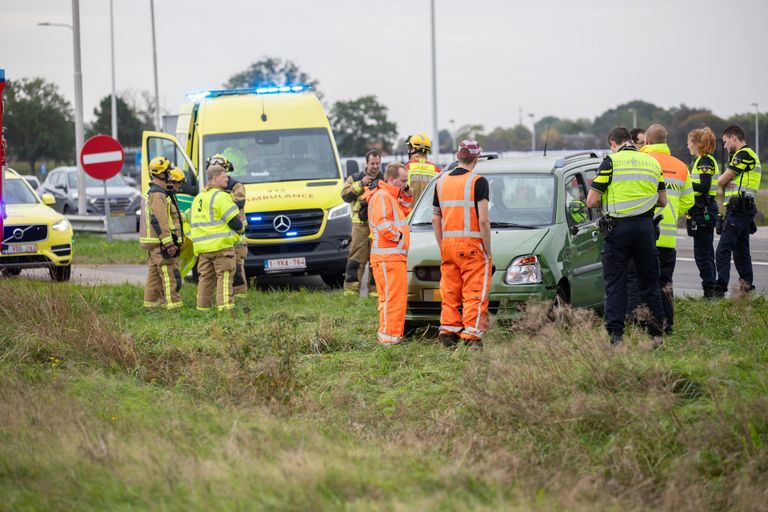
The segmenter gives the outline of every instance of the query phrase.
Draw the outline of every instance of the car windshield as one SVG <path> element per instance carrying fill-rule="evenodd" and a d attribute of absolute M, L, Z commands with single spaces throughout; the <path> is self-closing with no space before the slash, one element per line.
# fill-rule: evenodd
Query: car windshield
<path fill-rule="evenodd" d="M 107 180 L 107 187 L 121 187 L 128 186 L 121 174 L 118 174 Z M 86 187 L 92 187 L 103 186 L 103 181 L 94 178 L 86 174 L 85 176 L 86 180 Z M 77 172 L 72 172 L 68 174 L 69 185 L 70 189 L 77 188 L 78 185 L 77 180 Z"/>
<path fill-rule="evenodd" d="M 489 209 L 489 217 L 493 228 L 528 228 L 549 225 L 553 223 L 555 207 L 555 177 L 551 175 L 533 174 L 516 174 L 489 174 L 485 176 L 489 183 L 490 194 Z M 433 180 L 418 203 L 411 218 L 411 225 L 424 225 L 431 224 L 434 187 L 437 180 Z"/>
<path fill-rule="evenodd" d="M 7 179 L 5 182 L 5 187 L 3 191 L 3 199 L 6 204 L 34 204 L 39 202 L 35 195 L 29 188 L 23 179 Z"/>
<path fill-rule="evenodd" d="M 216 154 L 223 154 L 234 166 L 233 176 L 243 183 L 267 183 L 285 181 L 327 179 L 340 179 L 339 167 L 332 148 L 328 130 L 323 128 L 311 128 L 208 135 L 204 137 L 203 150 L 206 158 Z"/>

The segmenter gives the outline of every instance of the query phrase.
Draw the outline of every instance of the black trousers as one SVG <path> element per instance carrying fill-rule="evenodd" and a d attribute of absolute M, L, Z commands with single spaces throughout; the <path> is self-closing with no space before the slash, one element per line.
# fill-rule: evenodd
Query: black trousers
<path fill-rule="evenodd" d="M 749 241 L 750 227 L 756 215 L 756 210 L 753 206 L 750 210 L 735 212 L 729 207 L 716 252 L 716 261 L 718 276 L 716 284 L 716 288 L 722 291 L 727 290 L 730 276 L 730 269 L 731 253 L 733 256 L 734 264 L 741 280 L 747 285 L 751 287 L 753 283 L 753 272 Z"/>
<path fill-rule="evenodd" d="M 659 276 L 658 280 L 664 314 L 664 333 L 671 333 L 674 320 L 674 303 L 673 278 L 676 262 L 676 248 L 656 247 L 659 266 Z M 627 304 L 627 314 L 630 320 L 646 325 L 645 318 L 635 318 L 634 313 L 639 306 L 648 306 L 647 302 L 640 291 L 634 258 L 628 266 L 627 279 L 628 283 Z"/>
<path fill-rule="evenodd" d="M 694 258 L 699 272 L 705 297 L 711 296 L 715 286 L 716 277 L 715 253 L 713 244 L 714 238 L 714 231 L 718 211 L 717 204 L 714 200 L 709 200 L 704 204 L 697 204 L 693 209 L 692 216 L 697 225 L 697 229 L 693 237 Z"/>
<path fill-rule="evenodd" d="M 638 292 L 650 309 L 651 315 L 646 325 L 648 332 L 654 336 L 662 334 L 665 317 L 659 285 L 660 270 L 657 254 L 654 228 L 650 217 L 634 217 L 619 220 L 616 226 L 605 238 L 602 257 L 605 292 L 605 326 L 610 335 L 623 335 L 627 308 L 627 291 L 628 287 L 627 276 L 629 262 L 634 259 L 636 271 Z"/>

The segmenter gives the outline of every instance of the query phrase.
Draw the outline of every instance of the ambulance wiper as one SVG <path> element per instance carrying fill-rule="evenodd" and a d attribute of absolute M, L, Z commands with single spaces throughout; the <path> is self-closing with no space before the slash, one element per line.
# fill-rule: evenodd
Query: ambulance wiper
<path fill-rule="evenodd" d="M 524 225 L 515 223 L 500 221 L 493 221 L 489 224 L 491 228 L 510 228 L 533 229 L 539 229 L 541 226 L 533 225 Z"/>

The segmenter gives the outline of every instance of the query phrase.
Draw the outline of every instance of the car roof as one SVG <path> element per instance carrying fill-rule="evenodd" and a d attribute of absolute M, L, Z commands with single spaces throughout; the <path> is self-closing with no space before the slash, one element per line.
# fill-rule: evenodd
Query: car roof
<path fill-rule="evenodd" d="M 59 166 L 61 167 L 57 167 L 50 171 L 51 173 L 59 171 L 66 172 L 72 172 L 77 171 L 77 167 L 75 166 Z"/>
<path fill-rule="evenodd" d="M 478 162 L 476 170 L 484 174 L 509 173 L 531 173 L 552 174 L 558 171 L 572 168 L 577 161 L 581 165 L 588 163 L 599 163 L 601 160 L 597 154 L 592 152 L 570 154 L 566 156 L 544 156 L 540 154 L 493 159 Z"/>

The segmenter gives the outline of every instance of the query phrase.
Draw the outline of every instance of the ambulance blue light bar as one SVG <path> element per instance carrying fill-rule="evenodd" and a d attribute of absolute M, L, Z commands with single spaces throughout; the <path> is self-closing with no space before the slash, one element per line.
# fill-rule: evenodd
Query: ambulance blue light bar
<path fill-rule="evenodd" d="M 197 102 L 207 98 L 235 95 L 254 94 L 259 95 L 295 93 L 300 93 L 311 89 L 311 85 L 297 84 L 293 85 L 256 87 L 237 89 L 213 90 L 205 90 L 190 92 L 185 96 L 191 101 Z"/>

